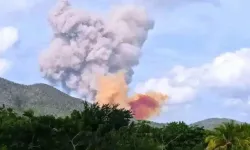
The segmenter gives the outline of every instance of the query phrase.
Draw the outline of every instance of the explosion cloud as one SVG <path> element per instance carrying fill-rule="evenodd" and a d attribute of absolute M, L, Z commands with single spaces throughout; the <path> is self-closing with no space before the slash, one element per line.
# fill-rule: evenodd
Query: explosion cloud
<path fill-rule="evenodd" d="M 130 107 L 127 101 L 128 99 L 127 95 L 128 93 L 128 88 L 127 84 L 125 80 L 125 76 L 123 72 L 118 72 L 117 74 L 113 74 L 105 76 L 98 76 L 97 79 L 97 86 L 96 103 L 97 101 L 100 105 L 107 104 L 119 104 L 120 109 L 121 108 L 130 109 Z"/>
<path fill-rule="evenodd" d="M 127 95 L 128 89 L 128 87 L 125 81 L 125 76 L 123 72 L 117 72 L 119 73 L 105 76 L 99 76 L 97 80 L 97 88 L 96 103 L 97 101 L 100 105 L 109 104 L 118 104 L 120 108 L 125 108 L 123 109 L 131 110 L 133 113 L 135 118 L 139 120 L 144 120 L 156 115 L 160 112 L 160 109 L 164 101 L 167 100 L 168 96 L 160 93 L 154 92 L 148 92 L 144 94 L 137 94 L 133 96 L 130 99 Z"/>
<path fill-rule="evenodd" d="M 105 18 L 91 14 L 82 10 L 73 9 L 67 0 L 60 0 L 54 9 L 50 12 L 49 19 L 50 24 L 54 33 L 54 36 L 48 49 L 44 50 L 39 59 L 40 70 L 44 78 L 53 84 L 60 85 L 69 93 L 73 91 L 88 100 L 93 100 L 100 105 L 107 104 L 118 104 L 120 108 L 124 108 L 133 112 L 136 119 L 147 119 L 159 113 L 161 105 L 168 97 L 160 93 L 150 92 L 143 94 L 137 94 L 132 97 L 128 98 L 128 85 L 131 81 L 133 73 L 132 67 L 138 64 L 142 46 L 148 35 L 148 31 L 154 27 L 154 21 L 150 20 L 146 12 L 143 8 L 136 6 L 132 6 L 126 5 L 112 10 L 110 15 Z"/>
<path fill-rule="evenodd" d="M 59 0 L 55 8 L 50 13 L 49 18 L 49 22 L 54 33 L 54 36 L 48 49 L 44 50 L 39 59 L 40 69 L 43 77 L 55 85 L 60 85 L 69 93 L 73 91 L 83 98 L 89 100 L 93 100 L 96 94 L 96 87 L 95 74 L 105 75 L 115 73 L 121 70 L 125 70 L 125 80 L 127 84 L 131 82 L 133 71 L 132 67 L 138 64 L 140 55 L 140 50 L 148 36 L 148 31 L 154 27 L 154 22 L 148 16 L 146 12 L 143 8 L 136 6 L 131 6 L 127 5 L 114 9 L 106 18 L 88 13 L 82 10 L 72 8 L 67 0 Z"/>
<path fill-rule="evenodd" d="M 161 93 L 149 91 L 150 92 L 148 92 L 144 94 L 137 94 L 131 98 L 129 102 L 130 108 L 134 114 L 136 119 L 144 120 L 159 114 L 160 113 L 160 109 L 163 104 L 168 98 L 168 96 Z"/>

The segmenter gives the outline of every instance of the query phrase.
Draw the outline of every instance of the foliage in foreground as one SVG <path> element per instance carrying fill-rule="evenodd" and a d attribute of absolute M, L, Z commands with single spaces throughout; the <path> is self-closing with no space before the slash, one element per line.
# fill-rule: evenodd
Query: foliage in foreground
<path fill-rule="evenodd" d="M 40 116 L 35 116 L 33 111 L 29 110 L 20 115 L 16 114 L 12 109 L 2 107 L 0 110 L 0 150 L 203 150 L 207 147 L 208 150 L 223 149 L 248 149 L 249 143 L 250 128 L 248 124 L 241 125 L 237 125 L 232 122 L 221 126 L 212 131 L 206 131 L 202 128 L 194 126 L 189 126 L 182 122 L 172 122 L 161 128 L 155 128 L 149 125 L 149 122 L 141 121 L 138 123 L 131 122 L 132 116 L 131 112 L 123 109 L 117 109 L 117 106 L 113 106 L 107 105 L 100 107 L 96 104 L 91 105 L 84 103 L 83 111 L 73 111 L 69 117 L 59 118 L 50 115 Z"/>
<path fill-rule="evenodd" d="M 208 143 L 207 149 L 210 150 L 250 150 L 250 128 L 249 124 L 243 123 L 245 124 L 236 124 L 233 122 L 228 122 L 230 123 L 225 123 L 211 131 L 207 137 L 206 136 L 205 142 Z"/>

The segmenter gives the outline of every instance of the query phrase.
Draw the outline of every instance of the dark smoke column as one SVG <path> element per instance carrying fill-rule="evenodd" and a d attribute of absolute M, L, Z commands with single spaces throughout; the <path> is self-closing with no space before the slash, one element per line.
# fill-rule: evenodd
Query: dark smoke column
<path fill-rule="evenodd" d="M 112 10 L 111 15 L 108 15 L 106 19 L 99 16 L 96 16 L 82 10 L 73 9 L 67 0 L 60 0 L 50 13 L 49 17 L 49 21 L 54 33 L 51 43 L 46 50 L 41 53 L 39 61 L 40 66 L 40 70 L 44 78 L 53 84 L 62 86 L 69 93 L 73 91 L 82 97 L 87 97 L 88 100 L 93 100 L 96 92 L 96 86 L 95 79 L 96 75 L 103 75 L 115 73 L 121 70 L 125 70 L 127 83 L 131 82 L 133 71 L 132 67 L 138 64 L 142 46 L 146 39 L 147 39 L 148 31 L 153 28 L 154 22 L 150 20 L 145 10 L 137 6 L 125 6 Z"/>

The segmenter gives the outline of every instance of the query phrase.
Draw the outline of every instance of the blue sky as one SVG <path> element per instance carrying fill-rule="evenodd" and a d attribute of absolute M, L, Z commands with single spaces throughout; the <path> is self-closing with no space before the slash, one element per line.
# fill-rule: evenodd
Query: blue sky
<path fill-rule="evenodd" d="M 155 20 L 155 28 L 151 31 L 147 40 L 142 49 L 143 54 L 140 59 L 140 63 L 135 69 L 135 74 L 133 77 L 133 81 L 130 86 L 132 91 L 144 91 L 150 89 L 157 90 L 169 94 L 170 98 L 169 103 L 164 107 L 160 116 L 153 118 L 154 121 L 165 122 L 183 120 L 189 123 L 211 117 L 226 117 L 249 122 L 250 108 L 249 93 L 250 95 L 250 83 L 248 78 L 250 74 L 250 69 L 247 65 L 250 58 L 250 21 L 248 17 L 250 2 L 249 0 L 221 0 L 219 8 L 208 3 L 203 3 L 195 2 L 189 5 L 183 5 L 172 9 L 167 5 L 160 7 L 156 5 L 147 9 L 149 13 Z M 55 3 L 55 1 L 47 0 L 20 0 L 20 4 L 15 0 L 4 1 L 0 0 L 0 70 L 1 68 L 1 60 L 7 60 L 10 65 L 5 72 L 0 74 L 3 77 L 19 83 L 30 84 L 39 82 L 43 82 L 47 83 L 41 76 L 39 71 L 38 58 L 40 52 L 47 47 L 52 36 L 51 30 L 47 21 L 47 16 L 50 9 Z M 71 0 L 73 6 L 96 12 L 107 12 L 113 3 L 112 1 L 89 1 Z M 2 39 L 7 39 L 17 41 L 11 36 L 6 36 L 2 31 L 8 27 L 14 27 L 17 32 L 12 32 L 8 34 L 15 34 L 18 38 L 17 42 L 13 45 L 9 43 L 8 49 L 1 53 Z"/>

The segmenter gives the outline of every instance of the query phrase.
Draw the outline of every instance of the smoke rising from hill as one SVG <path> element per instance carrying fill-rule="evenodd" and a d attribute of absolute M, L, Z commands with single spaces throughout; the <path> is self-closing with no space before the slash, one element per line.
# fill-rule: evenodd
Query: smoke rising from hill
<path fill-rule="evenodd" d="M 132 79 L 133 71 L 132 67 L 138 64 L 142 46 L 147 38 L 149 30 L 154 28 L 154 21 L 149 18 L 144 8 L 130 5 L 124 5 L 111 11 L 110 15 L 105 18 L 80 10 L 72 8 L 67 0 L 60 0 L 54 9 L 50 12 L 49 21 L 54 33 L 54 36 L 48 48 L 42 52 L 39 60 L 40 70 L 44 78 L 54 84 L 60 85 L 69 93 L 73 91 L 83 98 L 84 97 L 94 102 L 98 102 L 99 105 L 108 104 L 119 104 L 119 107 L 132 111 L 136 119 L 148 119 L 153 116 L 158 114 L 163 103 L 168 97 L 160 93 L 152 92 L 148 92 L 144 94 L 137 94 L 128 98 L 128 85 Z"/>
<path fill-rule="evenodd" d="M 160 93 L 154 92 L 150 92 L 150 91 L 144 94 L 136 94 L 132 97 L 128 97 L 128 88 L 127 84 L 125 80 L 125 76 L 123 72 L 117 72 L 119 73 L 105 76 L 98 76 L 97 81 L 97 88 L 96 103 L 97 101 L 100 105 L 109 104 L 119 104 L 119 108 L 123 108 L 129 110 L 133 112 L 135 118 L 139 120 L 144 120 L 159 114 L 160 112 L 161 107 L 168 98 L 168 96 Z"/>
<path fill-rule="evenodd" d="M 84 10 L 73 9 L 67 0 L 60 0 L 52 10 L 49 15 L 49 22 L 54 32 L 54 36 L 48 48 L 42 52 L 39 60 L 40 70 L 44 78 L 54 84 L 60 85 L 69 93 L 73 91 L 77 93 L 80 97 L 85 97 L 89 100 L 93 100 L 96 94 L 96 87 L 95 74 L 105 75 L 115 73 L 121 70 L 125 70 L 125 78 L 127 84 L 131 82 L 133 71 L 132 67 L 138 64 L 141 52 L 141 48 L 147 37 L 149 30 L 154 28 L 154 21 L 149 18 L 145 10 L 141 7 L 129 5 L 119 7 L 111 11 L 112 13 L 105 18 L 84 11 Z"/>

